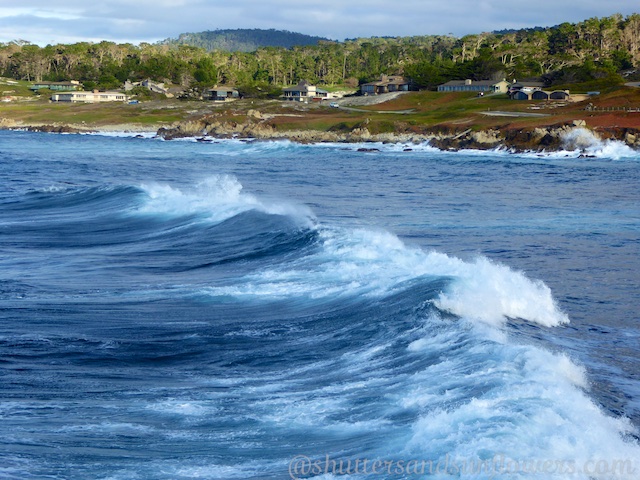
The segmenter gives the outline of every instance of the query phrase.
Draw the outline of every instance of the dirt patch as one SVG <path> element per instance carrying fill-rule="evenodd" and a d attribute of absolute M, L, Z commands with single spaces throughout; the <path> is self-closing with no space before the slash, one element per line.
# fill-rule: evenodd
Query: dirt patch
<path fill-rule="evenodd" d="M 377 95 L 360 96 L 350 97 L 337 100 L 335 102 L 343 106 L 365 106 L 376 105 L 387 102 L 391 101 L 408 92 L 393 92 L 389 93 Z M 381 111 L 385 108 L 380 107 Z"/>
<path fill-rule="evenodd" d="M 604 127 L 638 128 L 640 128 L 640 113 L 629 113 L 625 114 L 617 113 L 613 113 L 609 114 L 600 114 L 585 118 L 587 125 L 593 128 Z"/>

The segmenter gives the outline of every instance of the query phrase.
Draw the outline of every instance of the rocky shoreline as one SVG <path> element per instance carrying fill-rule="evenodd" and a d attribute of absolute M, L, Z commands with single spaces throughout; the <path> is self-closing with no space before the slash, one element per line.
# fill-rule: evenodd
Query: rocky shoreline
<path fill-rule="evenodd" d="M 585 150 L 595 141 L 617 140 L 632 148 L 640 150 L 640 128 L 621 128 L 613 127 L 590 130 L 582 119 L 570 123 L 527 129 L 490 129 L 477 131 L 470 128 L 462 130 L 440 126 L 419 132 L 399 131 L 388 133 L 372 134 L 364 124 L 349 131 L 324 131 L 300 130 L 278 131 L 266 121 L 260 119 L 258 111 L 244 122 L 225 122 L 201 120 L 180 123 L 171 127 L 158 129 L 157 135 L 167 140 L 189 137 L 204 138 L 235 138 L 273 140 L 288 140 L 300 143 L 371 143 L 423 144 L 428 142 L 431 146 L 444 150 L 474 149 L 485 150 L 503 148 L 517 152 L 532 151 Z"/>
<path fill-rule="evenodd" d="M 369 131 L 365 123 L 348 131 L 278 130 L 269 122 L 269 118 L 256 111 L 249 111 L 244 122 L 224 121 L 208 118 L 179 122 L 156 130 L 148 125 L 126 124 L 92 127 L 85 125 L 61 125 L 57 124 L 35 125 L 24 125 L 0 121 L 0 129 L 15 129 L 53 133 L 75 133 L 120 132 L 153 134 L 166 140 L 181 138 L 195 138 L 205 141 L 212 138 L 230 138 L 272 140 L 288 140 L 300 143 L 374 143 L 421 144 L 428 143 L 432 146 L 444 150 L 474 149 L 483 150 L 503 148 L 516 152 L 535 151 L 584 150 L 593 145 L 594 141 L 617 140 L 632 148 L 640 150 L 640 128 L 625 128 L 613 127 L 589 129 L 583 120 L 577 120 L 570 123 L 526 129 L 489 129 L 483 130 L 463 129 L 441 125 L 419 131 L 402 131 L 374 134 Z"/>

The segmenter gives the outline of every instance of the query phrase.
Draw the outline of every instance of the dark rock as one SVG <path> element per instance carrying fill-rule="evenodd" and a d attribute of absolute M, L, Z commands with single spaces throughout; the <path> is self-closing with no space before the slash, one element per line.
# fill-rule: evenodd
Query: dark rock
<path fill-rule="evenodd" d="M 56 133 L 79 133 L 84 131 L 82 130 L 64 125 L 63 126 L 47 125 L 43 125 L 39 126 L 31 126 L 26 129 L 29 131 L 35 132 Z"/>

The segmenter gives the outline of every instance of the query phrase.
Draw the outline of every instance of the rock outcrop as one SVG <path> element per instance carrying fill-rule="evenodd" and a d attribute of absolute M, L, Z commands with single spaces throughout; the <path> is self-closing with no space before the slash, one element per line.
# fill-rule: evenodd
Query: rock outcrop
<path fill-rule="evenodd" d="M 81 129 L 74 127 L 66 125 L 34 125 L 27 127 L 28 131 L 36 132 L 57 133 L 84 133 L 89 131 L 85 129 Z"/>

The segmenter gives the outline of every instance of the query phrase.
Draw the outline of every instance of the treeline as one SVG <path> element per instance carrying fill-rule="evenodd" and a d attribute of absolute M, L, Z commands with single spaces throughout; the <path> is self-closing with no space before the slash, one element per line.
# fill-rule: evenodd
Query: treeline
<path fill-rule="evenodd" d="M 184 33 L 175 39 L 167 39 L 158 43 L 175 46 L 186 45 L 202 48 L 208 51 L 220 50 L 230 52 L 252 52 L 264 47 L 275 47 L 290 48 L 296 46 L 316 45 L 321 41 L 329 39 L 284 30 L 268 29 L 218 29 L 218 30 L 193 33 Z"/>
<path fill-rule="evenodd" d="M 185 87 L 223 85 L 232 85 L 249 91 L 267 93 L 303 79 L 319 85 L 346 85 L 354 87 L 361 83 L 374 80 L 382 74 L 403 74 L 411 78 L 419 88 L 432 88 L 451 79 L 511 79 L 541 77 L 550 85 L 604 79 L 614 83 L 623 81 L 618 73 L 640 66 L 640 13 L 624 17 L 619 15 L 603 18 L 592 18 L 576 24 L 564 23 L 553 28 L 520 30 L 512 33 L 485 33 L 457 38 L 449 36 L 379 37 L 355 39 L 342 42 L 322 41 L 317 45 L 290 47 L 263 47 L 253 52 L 208 51 L 197 46 L 165 44 L 117 44 L 109 42 L 38 46 L 20 40 L 0 45 L 0 75 L 30 81 L 52 81 L 79 80 L 88 88 L 112 89 L 120 87 L 125 80 L 139 81 L 146 78 L 173 83 Z"/>

